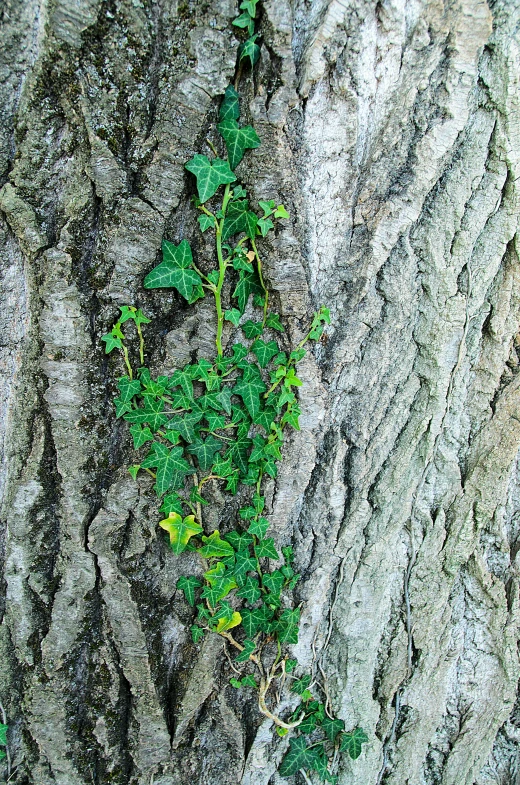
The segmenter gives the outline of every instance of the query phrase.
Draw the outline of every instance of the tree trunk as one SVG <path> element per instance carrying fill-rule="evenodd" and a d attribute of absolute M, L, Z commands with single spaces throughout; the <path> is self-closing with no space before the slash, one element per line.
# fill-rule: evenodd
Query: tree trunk
<path fill-rule="evenodd" d="M 312 308 L 326 303 L 333 317 L 327 340 L 301 363 L 303 428 L 287 440 L 278 479 L 266 487 L 277 543 L 293 544 L 302 578 L 297 591 L 303 618 L 296 658 L 326 681 L 334 706 L 349 728 L 360 724 L 370 737 L 359 760 L 340 763 L 341 785 L 488 785 L 520 782 L 518 678 L 520 499 L 520 287 L 517 184 L 520 177 L 519 4 L 517 0 L 264 0 L 261 12 L 261 57 L 254 80 L 241 80 L 242 102 L 263 142 L 239 170 L 253 200 L 276 198 L 289 208 L 292 218 L 269 244 L 266 278 L 293 337 L 307 324 Z M 169 371 L 212 346 L 214 323 L 205 303 L 187 307 L 172 291 L 144 292 L 142 278 L 158 261 L 161 239 L 197 238 L 192 189 L 183 163 L 202 148 L 235 67 L 235 2 L 187 0 L 3 0 L 1 37 L 0 221 L 2 289 L 3 534 L 0 645 L 0 693 L 10 729 L 11 782 L 20 785 L 273 785 L 283 782 L 276 769 L 289 742 L 276 736 L 252 698 L 227 686 L 231 671 L 218 635 L 196 648 L 189 639 L 192 612 L 175 588 L 183 561 L 166 550 L 150 485 L 127 474 L 133 451 L 126 424 L 116 420 L 111 402 L 120 368 L 99 343 L 123 304 L 139 305 L 153 320 L 147 331 L 148 355 L 155 371 Z"/>

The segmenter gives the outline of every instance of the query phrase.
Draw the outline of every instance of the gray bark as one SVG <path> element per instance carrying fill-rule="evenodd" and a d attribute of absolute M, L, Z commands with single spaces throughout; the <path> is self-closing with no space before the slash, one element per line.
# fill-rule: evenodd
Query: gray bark
<path fill-rule="evenodd" d="M 277 0 L 264 0 L 261 25 L 263 45 L 257 80 L 241 84 L 242 100 L 264 143 L 240 168 L 253 199 L 279 198 L 293 218 L 269 245 L 267 279 L 294 338 L 304 329 L 313 307 L 325 302 L 333 311 L 329 339 L 302 363 L 304 427 L 288 440 L 278 480 L 267 488 L 276 540 L 296 548 L 303 622 L 295 657 L 326 678 L 335 707 L 348 726 L 362 725 L 371 739 L 357 762 L 341 762 L 341 785 L 501 785 L 520 782 L 518 676 L 520 497 L 520 387 L 518 189 L 520 170 L 519 44 L 520 6 L 517 0 Z M 161 240 L 197 236 L 184 162 L 202 145 L 235 66 L 234 1 L 159 0 L 3 0 L 0 40 L 0 211 L 2 298 L 2 595 L 0 635 L 0 695 L 9 719 L 14 783 L 29 785 L 188 785 L 274 785 L 282 781 L 275 770 L 287 744 L 256 711 L 253 700 L 226 687 L 230 672 L 219 638 L 195 648 L 189 641 L 190 610 L 174 588 L 178 575 L 197 564 L 169 553 L 158 531 L 156 505 L 146 479 L 134 484 L 124 469 L 133 459 L 127 427 L 115 421 L 111 403 L 118 364 L 105 358 L 99 338 L 113 325 L 118 305 L 134 303 L 154 318 L 147 340 L 153 369 L 171 371 L 194 352 L 207 355 L 212 339 L 212 315 L 205 303 L 189 309 L 172 292 L 145 293 L 141 279 L 158 261 Z"/>

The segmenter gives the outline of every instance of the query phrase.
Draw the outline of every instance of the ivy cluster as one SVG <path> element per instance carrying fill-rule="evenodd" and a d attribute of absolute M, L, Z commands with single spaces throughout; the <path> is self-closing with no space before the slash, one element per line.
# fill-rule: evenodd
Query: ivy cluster
<path fill-rule="evenodd" d="M 284 206 L 272 200 L 259 202 L 259 211 L 253 208 L 235 172 L 246 151 L 261 145 L 253 126 L 240 124 L 240 105 L 237 84 L 228 86 L 220 107 L 218 129 L 225 158 L 210 141 L 211 156 L 197 154 L 184 166 L 195 177 L 197 194 L 193 199 L 201 232 L 214 234 L 215 267 L 204 271 L 195 262 L 189 242 L 184 239 L 178 245 L 164 240 L 162 262 L 143 279 L 146 289 L 173 288 L 190 304 L 209 294 L 214 298 L 216 314 L 216 356 L 186 365 L 172 374 L 153 377 L 144 363 L 144 341 L 141 326 L 150 322 L 140 309 L 123 305 L 119 320 L 104 338 L 106 354 L 119 349 L 128 372 L 118 380 L 119 393 L 115 400 L 116 414 L 128 422 L 139 459 L 129 470 L 134 478 L 142 470 L 153 476 L 164 519 L 158 524 L 167 533 L 173 554 L 196 551 L 203 561 L 203 577 L 182 576 L 176 585 L 197 613 L 190 630 L 195 645 L 209 632 L 224 636 L 235 651 L 233 688 L 250 687 L 257 690 L 259 710 L 274 722 L 281 737 L 294 728 L 295 735 L 279 770 L 283 777 L 301 770 L 317 772 L 324 782 L 338 781 L 333 771 L 341 750 L 356 759 L 367 736 L 358 728 L 346 733 L 344 723 L 332 714 L 328 697 L 323 703 L 315 697 L 310 674 L 296 678 L 297 661 L 289 658 L 284 646 L 298 643 L 300 608 L 292 606 L 291 593 L 300 577 L 294 570 L 292 547 L 278 549 L 269 529 L 263 485 L 265 477 L 275 478 L 287 427 L 299 430 L 298 388 L 302 385 L 295 366 L 305 355 L 307 342 L 319 340 L 330 319 L 328 308 L 322 307 L 315 313 L 307 333 L 295 349 L 288 351 L 280 316 L 270 308 L 257 241 L 275 229 L 275 222 L 290 218 Z M 246 499 L 231 531 L 205 531 L 203 509 L 208 503 L 207 489 L 216 482 L 224 492 Z M 254 67 L 260 53 L 255 26 L 257 0 L 243 0 L 235 25 L 249 34 L 238 50 L 239 75 L 245 62 Z M 268 691 L 275 679 L 279 685 L 287 681 L 301 702 L 293 714 L 284 720 L 271 711 Z M 134 374 L 124 324 L 133 322 L 139 342 L 139 366 Z M 223 333 L 226 320 L 236 340 L 223 346 Z M 223 302 L 225 291 L 231 291 L 230 302 Z M 231 290 L 223 286 L 231 278 Z"/>

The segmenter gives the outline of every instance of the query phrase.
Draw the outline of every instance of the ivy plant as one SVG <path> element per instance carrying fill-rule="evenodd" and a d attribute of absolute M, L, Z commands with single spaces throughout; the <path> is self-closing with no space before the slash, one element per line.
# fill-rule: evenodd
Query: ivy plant
<path fill-rule="evenodd" d="M 356 760 L 367 737 L 360 727 L 347 731 L 342 720 L 334 716 L 320 686 L 312 682 L 311 674 L 295 675 L 299 663 L 290 658 L 287 647 L 297 643 L 301 608 L 293 606 L 292 593 L 300 577 L 295 571 L 292 547 L 279 548 L 270 533 L 263 488 L 266 477 L 276 478 L 287 428 L 300 430 L 298 392 L 303 383 L 296 372 L 310 342 L 319 340 L 331 316 L 324 305 L 314 315 L 307 332 L 296 348 L 288 348 L 282 319 L 271 307 L 258 243 L 290 216 L 284 206 L 274 200 L 260 201 L 255 209 L 235 170 L 245 156 L 262 144 L 253 126 L 241 123 L 238 84 L 244 68 L 253 69 L 261 53 L 255 26 L 258 14 L 258 0 L 243 0 L 234 25 L 248 36 L 239 44 L 237 82 L 228 86 L 220 106 L 217 129 L 222 141 L 209 145 L 208 155 L 196 154 L 184 166 L 193 175 L 196 194 L 193 198 L 201 233 L 212 233 L 215 260 L 211 270 L 197 266 L 188 239 L 176 244 L 164 239 L 161 262 L 144 279 L 145 289 L 174 289 L 190 304 L 211 295 L 216 311 L 215 356 L 189 363 L 172 374 L 153 377 L 144 363 L 143 326 L 150 321 L 138 307 L 124 306 L 112 330 L 103 337 L 106 353 L 120 351 L 127 372 L 117 381 L 116 416 L 128 421 L 138 461 L 128 469 L 134 478 L 142 471 L 152 475 L 164 518 L 159 522 L 174 555 L 190 550 L 201 555 L 203 576 L 183 575 L 176 585 L 196 614 L 190 632 L 195 645 L 208 634 L 222 635 L 236 654 L 230 687 L 256 690 L 260 712 L 273 721 L 280 736 L 293 733 L 279 771 L 285 777 L 298 771 L 315 772 L 322 781 L 335 783 L 338 754 L 344 752 Z M 221 491 L 244 500 L 234 524 L 209 532 L 203 519 L 210 484 L 218 484 Z M 283 719 L 273 706 L 274 682 L 280 687 L 287 683 L 298 706 Z M 139 344 L 139 365 L 134 372 L 127 324 L 133 324 Z M 225 343 L 223 335 L 226 321 L 236 339 Z"/>

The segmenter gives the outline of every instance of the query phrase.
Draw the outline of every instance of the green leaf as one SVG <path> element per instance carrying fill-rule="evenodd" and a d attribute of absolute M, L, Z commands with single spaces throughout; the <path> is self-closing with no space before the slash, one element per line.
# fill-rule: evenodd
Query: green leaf
<path fill-rule="evenodd" d="M 153 435 L 151 431 L 148 427 L 143 428 L 140 424 L 135 424 L 129 429 L 133 439 L 134 445 L 134 449 L 138 449 L 145 443 L 150 440 L 153 440 Z"/>
<path fill-rule="evenodd" d="M 186 369 L 182 370 L 178 369 L 172 375 L 170 379 L 169 386 L 172 387 L 179 386 L 182 390 L 189 400 L 193 400 L 193 389 L 191 373 Z"/>
<path fill-rule="evenodd" d="M 249 351 L 247 347 L 240 343 L 238 343 L 233 345 L 232 349 L 233 353 L 233 359 L 235 363 L 238 363 L 247 356 L 248 352 Z"/>
<path fill-rule="evenodd" d="M 263 211 L 264 215 L 263 217 L 265 218 L 272 214 L 275 208 L 275 201 L 271 200 L 267 201 L 259 200 L 259 206 Z"/>
<path fill-rule="evenodd" d="M 195 604 L 195 590 L 203 585 L 196 577 L 192 576 L 187 577 L 182 575 L 177 581 L 176 588 L 183 591 L 186 599 L 193 608 Z"/>
<path fill-rule="evenodd" d="M 290 747 L 279 768 L 279 774 L 283 777 L 288 777 L 296 773 L 301 769 L 307 770 L 312 769 L 319 755 L 314 747 L 308 749 L 306 739 L 302 736 L 289 739 Z"/>
<path fill-rule="evenodd" d="M 197 439 L 187 447 L 187 451 L 191 454 L 195 455 L 202 471 L 210 469 L 215 459 L 215 453 L 220 451 L 223 446 L 222 442 L 210 434 L 205 440 Z"/>
<path fill-rule="evenodd" d="M 239 47 L 239 57 L 240 61 L 249 57 L 252 68 L 258 60 L 260 56 L 260 47 L 256 44 L 256 40 L 259 35 L 253 35 Z"/>
<path fill-rule="evenodd" d="M 251 346 L 251 351 L 257 358 L 259 365 L 263 368 L 265 368 L 273 357 L 279 352 L 278 344 L 274 341 L 265 342 L 261 339 L 257 339 Z"/>
<path fill-rule="evenodd" d="M 172 480 L 175 473 L 182 476 L 194 473 L 194 469 L 189 464 L 183 457 L 183 450 L 180 446 L 169 449 L 164 445 L 155 441 L 152 445 L 152 450 L 141 464 L 142 468 L 157 467 L 155 488 L 158 495 L 160 496 L 168 490 L 172 485 Z"/>
<path fill-rule="evenodd" d="M 274 545 L 274 538 L 267 538 L 265 539 L 261 539 L 254 548 L 257 558 L 268 558 L 276 560 L 280 558 L 280 557 Z"/>
<path fill-rule="evenodd" d="M 185 164 L 185 168 L 196 176 L 198 194 L 201 202 L 204 203 L 214 195 L 220 186 L 233 182 L 237 179 L 231 170 L 228 162 L 217 158 L 210 162 L 206 156 L 197 153 L 189 162 Z M 237 122 L 235 121 L 223 121 L 226 122 Z"/>
<path fill-rule="evenodd" d="M 267 407 L 264 411 L 259 412 L 254 418 L 255 424 L 261 425 L 265 430 L 266 432 L 270 432 L 272 423 L 276 420 L 276 410 L 271 407 Z"/>
<path fill-rule="evenodd" d="M 215 396 L 216 401 L 220 404 L 221 408 L 230 416 L 232 410 L 231 403 L 232 390 L 228 387 L 225 387 L 218 393 Z"/>
<path fill-rule="evenodd" d="M 247 28 L 250 37 L 254 32 L 255 23 L 248 12 L 243 12 L 240 16 L 235 19 L 232 23 L 234 25 L 241 28 Z"/>
<path fill-rule="evenodd" d="M 237 596 L 241 597 L 251 604 L 254 604 L 261 596 L 258 579 L 254 578 L 248 576 L 243 584 L 237 592 Z"/>
<path fill-rule="evenodd" d="M 190 444 L 194 442 L 199 437 L 194 428 L 204 417 L 204 411 L 197 409 L 180 416 L 180 415 L 172 418 L 168 423 L 167 428 L 173 430 L 178 431 L 184 440 Z"/>
<path fill-rule="evenodd" d="M 187 301 L 191 299 L 193 292 L 193 288 L 202 284 L 200 276 L 190 267 L 193 261 L 190 245 L 185 239 L 177 246 L 167 241 L 163 241 L 162 247 L 163 251 L 163 261 L 144 278 L 144 287 L 148 289 L 157 288 L 176 288 Z"/>
<path fill-rule="evenodd" d="M 248 459 L 249 451 L 252 441 L 246 436 L 239 436 L 236 440 L 229 448 L 226 454 L 226 457 L 231 457 L 235 465 L 245 474 L 248 470 Z"/>
<path fill-rule="evenodd" d="M 0 745 L 6 746 L 7 744 L 7 740 L 6 736 L 8 729 L 8 725 L 3 725 L 5 724 L 0 723 Z"/>
<path fill-rule="evenodd" d="M 287 659 L 285 662 L 285 672 L 290 673 L 297 667 L 298 663 L 299 662 L 295 659 Z"/>
<path fill-rule="evenodd" d="M 247 320 L 242 326 L 242 330 L 248 339 L 255 338 L 263 333 L 263 326 L 261 322 L 254 322 L 251 320 Z"/>
<path fill-rule="evenodd" d="M 246 676 L 242 678 L 242 686 L 247 686 L 256 688 L 258 685 L 253 675 L 246 675 Z"/>
<path fill-rule="evenodd" d="M 244 271 L 240 271 L 240 275 L 238 283 L 232 295 L 238 299 L 238 304 L 240 312 L 243 314 L 247 305 L 250 295 L 257 292 L 263 292 L 256 271 L 249 273 Z"/>
<path fill-rule="evenodd" d="M 256 6 L 259 0 L 243 0 L 240 5 L 240 9 L 244 9 L 250 16 L 254 18 L 256 14 Z"/>
<path fill-rule="evenodd" d="M 115 398 L 114 403 L 116 410 L 116 417 L 118 418 L 122 416 L 128 412 L 132 412 L 132 407 L 131 403 L 126 403 L 122 402 L 119 398 Z"/>
<path fill-rule="evenodd" d="M 123 345 L 120 337 L 114 334 L 113 331 L 105 335 L 100 339 L 106 343 L 105 349 L 105 353 L 108 354 L 115 348 L 122 349 Z"/>
<path fill-rule="evenodd" d="M 294 681 L 291 687 L 291 691 L 292 691 L 301 696 L 309 686 L 311 682 L 311 677 L 308 673 L 301 678 L 301 679 Z"/>
<path fill-rule="evenodd" d="M 233 546 L 236 552 L 245 551 L 248 553 L 246 549 L 252 544 L 253 538 L 249 534 L 245 533 L 240 533 L 237 531 L 231 531 L 223 537 Z"/>
<path fill-rule="evenodd" d="M 296 386 L 298 387 L 302 385 L 302 381 L 296 376 L 293 368 L 289 368 L 285 377 L 284 381 L 284 385 L 289 388 L 292 386 Z"/>
<path fill-rule="evenodd" d="M 236 326 L 238 326 L 241 317 L 241 313 L 235 308 L 226 310 L 224 316 L 225 320 L 229 321 Z"/>
<path fill-rule="evenodd" d="M 274 228 L 274 224 L 270 219 L 262 218 L 258 220 L 258 227 L 260 230 L 262 237 L 266 236 L 269 230 Z"/>
<path fill-rule="evenodd" d="M 236 677 L 231 677 L 229 680 L 230 685 L 237 689 L 241 687 L 242 685 L 241 680 L 234 678 Z"/>
<path fill-rule="evenodd" d="M 261 394 L 265 392 L 266 386 L 257 368 L 249 364 L 244 371 L 243 377 L 238 380 L 233 389 L 233 393 L 241 397 L 245 406 L 252 418 L 259 413 L 262 407 L 260 398 Z"/>
<path fill-rule="evenodd" d="M 300 609 L 298 608 L 292 610 L 288 609 L 284 610 L 279 619 L 276 626 L 278 637 L 281 643 L 295 644 L 298 643 L 298 628 L 300 616 Z"/>
<path fill-rule="evenodd" d="M 247 531 L 251 534 L 263 539 L 269 527 L 269 521 L 263 517 L 259 517 L 258 520 L 253 521 L 249 527 Z"/>
<path fill-rule="evenodd" d="M 252 126 L 239 127 L 237 120 L 232 119 L 222 121 L 216 126 L 225 141 L 229 160 L 229 165 L 233 171 L 242 159 L 246 149 L 251 149 L 258 148 L 261 142 L 256 132 Z"/>
<path fill-rule="evenodd" d="M 176 492 L 173 492 L 166 495 L 163 500 L 162 505 L 158 510 L 168 516 L 173 512 L 177 513 L 182 516 L 183 512 L 182 500 Z"/>
<path fill-rule="evenodd" d="M 325 733 L 328 739 L 334 744 L 336 737 L 339 732 L 344 731 L 344 721 L 338 718 L 334 718 L 332 719 L 327 716 L 325 716 L 322 721 L 322 726 Z"/>
<path fill-rule="evenodd" d="M 191 633 L 193 642 L 196 644 L 201 639 L 204 637 L 204 630 L 200 627 L 196 625 L 192 625 L 190 628 Z"/>
<path fill-rule="evenodd" d="M 118 385 L 120 392 L 120 399 L 122 403 L 127 403 L 131 401 L 133 397 L 139 393 L 141 389 L 141 384 L 139 380 L 131 380 L 127 375 L 118 379 Z"/>
<path fill-rule="evenodd" d="M 256 570 L 256 560 L 250 556 L 249 551 L 239 551 L 236 556 L 236 562 L 233 570 L 233 574 L 236 578 L 237 582 L 239 586 L 243 585 L 246 580 L 247 572 Z"/>
<path fill-rule="evenodd" d="M 222 235 L 223 240 L 243 231 L 252 239 L 256 236 L 257 217 L 253 212 L 248 209 L 248 200 L 240 200 L 229 203 L 224 221 Z M 251 265 L 244 252 L 233 258 L 233 263 L 234 269 L 242 269 L 251 270 Z M 243 260 L 240 267 L 239 259 Z"/>
<path fill-rule="evenodd" d="M 340 749 L 342 751 L 347 751 L 350 757 L 355 760 L 360 756 L 362 749 L 362 744 L 368 742 L 368 737 L 362 729 L 358 727 L 351 731 L 346 733 L 342 733 Z"/>
<path fill-rule="evenodd" d="M 215 530 L 209 537 L 203 536 L 202 539 L 205 545 L 197 550 L 205 558 L 224 558 L 233 555 L 234 552 L 232 546 L 227 542 L 221 539 L 219 531 Z"/>
<path fill-rule="evenodd" d="M 220 121 L 231 120 L 237 120 L 240 114 L 239 103 L 239 96 L 232 85 L 229 85 L 226 89 L 224 99 L 222 102 L 219 112 L 219 117 Z"/>
<path fill-rule="evenodd" d="M 242 623 L 248 638 L 252 638 L 256 635 L 257 631 L 265 626 L 267 619 L 265 605 L 260 608 L 254 608 L 250 610 L 246 608 L 242 610 Z"/>
<path fill-rule="evenodd" d="M 146 399 L 144 407 L 132 410 L 124 414 L 124 419 L 130 422 L 143 424 L 147 422 L 152 431 L 156 431 L 169 420 L 167 415 L 163 413 L 164 403 L 162 399 L 157 400 L 151 399 Z"/>
<path fill-rule="evenodd" d="M 268 313 L 266 320 L 266 326 L 282 333 L 286 330 L 281 322 L 279 315 L 275 313 Z"/>
<path fill-rule="evenodd" d="M 263 583 L 264 587 L 268 589 L 268 591 L 275 595 L 279 595 L 285 581 L 284 575 L 280 571 L 276 570 L 271 573 L 264 574 L 263 579 Z"/>
<path fill-rule="evenodd" d="M 201 232 L 205 232 L 207 229 L 215 226 L 215 218 L 206 214 L 200 214 L 197 219 L 201 230 Z"/>
<path fill-rule="evenodd" d="M 254 641 L 250 639 L 246 638 L 243 642 L 244 649 L 236 657 L 236 662 L 245 662 L 249 660 L 251 654 L 255 651 L 256 645 Z"/>
<path fill-rule="evenodd" d="M 215 608 L 218 602 L 226 597 L 232 589 L 236 588 L 237 584 L 233 577 L 226 574 L 220 578 L 213 580 L 210 586 L 205 586 L 201 596 L 206 599 L 213 608 Z M 217 615 L 215 618 L 220 618 Z M 201 552 L 199 548 L 199 553 Z"/>
<path fill-rule="evenodd" d="M 138 473 L 141 467 L 140 465 L 135 465 L 128 467 L 128 471 L 134 480 L 135 482 Z"/>
<path fill-rule="evenodd" d="M 170 544 L 172 549 L 175 554 L 180 554 L 185 550 L 190 538 L 201 534 L 203 529 L 195 520 L 193 515 L 188 516 L 183 519 L 178 514 L 173 512 L 165 519 L 159 523 L 160 527 L 167 531 L 170 537 Z"/>
<path fill-rule="evenodd" d="M 274 217 L 277 218 L 285 219 L 289 219 L 289 214 L 283 205 L 279 205 L 276 209 L 274 213 Z"/>

